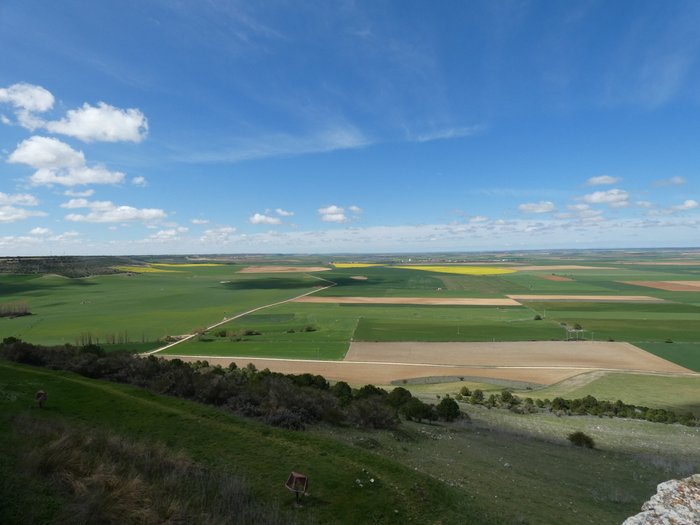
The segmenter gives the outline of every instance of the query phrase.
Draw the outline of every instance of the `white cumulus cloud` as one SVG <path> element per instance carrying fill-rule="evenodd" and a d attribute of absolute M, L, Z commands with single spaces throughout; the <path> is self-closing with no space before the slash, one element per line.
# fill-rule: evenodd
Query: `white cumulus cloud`
<path fill-rule="evenodd" d="M 144 114 L 137 108 L 121 109 L 99 101 L 96 107 L 85 102 L 81 108 L 68 111 L 63 119 L 44 123 L 43 127 L 50 132 L 74 137 L 85 142 L 101 141 L 106 142 L 140 142 L 145 138 L 148 132 L 148 122 Z"/>
<path fill-rule="evenodd" d="M 281 224 L 281 220 L 279 218 L 259 213 L 256 213 L 250 217 L 249 216 L 248 222 L 252 224 L 259 224 L 276 225 Z"/>
<path fill-rule="evenodd" d="M 699 206 L 698 202 L 692 199 L 689 199 L 678 205 L 671 207 L 671 211 L 685 211 L 698 208 Z"/>
<path fill-rule="evenodd" d="M 205 230 L 204 234 L 200 238 L 200 242 L 207 244 L 209 243 L 218 244 L 227 244 L 233 241 L 233 235 L 236 231 L 236 228 L 229 226 L 222 227 Z"/>
<path fill-rule="evenodd" d="M 285 217 L 289 217 L 294 215 L 294 212 L 285 210 L 281 208 L 276 208 L 275 212 L 280 216 Z"/>
<path fill-rule="evenodd" d="M 29 210 L 25 208 L 19 208 L 15 206 L 4 206 L 0 205 L 0 223 L 9 223 L 18 221 L 33 217 L 47 216 L 47 214 L 41 211 Z"/>
<path fill-rule="evenodd" d="M 525 203 L 518 206 L 518 208 L 521 212 L 528 213 L 547 213 L 555 211 L 556 209 L 555 205 L 550 201 L 540 201 L 535 203 Z"/>
<path fill-rule="evenodd" d="M 606 204 L 614 208 L 626 207 L 629 203 L 629 194 L 625 190 L 617 189 L 612 189 L 605 191 L 598 191 L 588 194 L 583 197 L 584 201 L 590 204 Z"/>
<path fill-rule="evenodd" d="M 132 178 L 131 183 L 136 186 L 144 187 L 148 184 L 146 179 L 142 176 L 136 176 Z"/>
<path fill-rule="evenodd" d="M 37 112 L 44 112 L 52 108 L 54 104 L 54 97 L 49 91 L 42 87 L 25 83 L 19 83 L 5 88 L 0 88 L 0 103 L 8 103 L 13 106 L 18 121 L 23 127 L 33 130 L 41 126 L 43 121 L 34 114 Z M 1 120 L 6 124 L 11 124 L 10 120 L 5 117 Z"/>
<path fill-rule="evenodd" d="M 348 219 L 343 208 L 336 205 L 332 205 L 325 207 L 318 208 L 318 212 L 322 221 L 325 222 L 331 222 L 340 223 L 347 222 Z"/>
<path fill-rule="evenodd" d="M 54 138 L 39 136 L 32 136 L 19 144 L 9 157 L 8 162 L 29 165 L 37 170 L 30 178 L 31 184 L 36 186 L 57 184 L 67 186 L 91 184 L 113 184 L 122 182 L 125 177 L 123 173 L 110 171 L 100 165 L 88 166 L 82 151 L 75 150 L 65 143 Z"/>
<path fill-rule="evenodd" d="M 619 177 L 614 177 L 607 175 L 602 175 L 600 176 L 592 177 L 587 180 L 587 185 L 612 185 L 617 183 L 623 180 Z"/>
<path fill-rule="evenodd" d="M 209 223 L 210 221 L 207 219 L 200 219 L 196 218 L 191 220 L 191 223 L 195 225 L 204 225 Z"/>
<path fill-rule="evenodd" d="M 38 200 L 33 196 L 29 194 L 6 194 L 0 191 L 0 205 L 32 206 L 38 205 Z"/>
<path fill-rule="evenodd" d="M 49 228 L 41 227 L 36 227 L 31 230 L 30 229 L 30 234 L 36 236 L 43 236 L 47 235 L 51 233 L 51 231 Z"/>
<path fill-rule="evenodd" d="M 65 203 L 61 204 L 61 207 L 69 209 L 81 209 L 85 208 L 90 211 L 85 214 L 69 214 L 64 218 L 69 221 L 78 222 L 103 223 L 117 222 L 140 221 L 147 222 L 165 218 L 167 215 L 165 211 L 161 209 L 151 208 L 143 208 L 141 209 L 124 205 L 118 206 L 109 201 L 88 201 L 85 199 L 80 198 L 78 199 L 72 199 Z"/>

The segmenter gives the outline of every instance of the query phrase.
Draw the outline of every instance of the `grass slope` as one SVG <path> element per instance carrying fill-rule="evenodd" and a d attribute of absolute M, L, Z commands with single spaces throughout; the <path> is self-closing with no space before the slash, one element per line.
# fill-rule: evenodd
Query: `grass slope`
<path fill-rule="evenodd" d="M 324 523 L 465 523 L 496 523 L 484 517 L 477 504 L 468 502 L 455 489 L 392 461 L 321 436 L 281 430 L 241 420 L 221 411 L 186 401 L 158 396 L 137 388 L 87 379 L 70 373 L 57 372 L 0 362 L 0 436 L 4 443 L 16 438 L 11 435 L 9 422 L 13 417 L 29 413 L 36 417 L 49 419 L 60 418 L 141 440 L 160 442 L 173 449 L 184 449 L 192 459 L 242 476 L 249 484 L 257 499 L 278 504 L 293 512 L 292 497 L 282 486 L 290 471 L 295 470 L 310 475 L 310 497 L 304 499 L 304 508 L 295 511 L 302 519 Z M 34 392 L 41 388 L 49 394 L 48 409 L 31 409 Z M 3 476 L 13 478 L 12 462 L 5 456 L 0 465 Z M 58 502 L 46 503 L 48 513 Z"/>

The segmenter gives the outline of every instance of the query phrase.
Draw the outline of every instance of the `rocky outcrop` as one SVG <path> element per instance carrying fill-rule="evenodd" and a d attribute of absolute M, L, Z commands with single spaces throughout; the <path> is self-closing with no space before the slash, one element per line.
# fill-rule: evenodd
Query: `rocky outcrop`
<path fill-rule="evenodd" d="M 625 520 L 622 525 L 700 525 L 700 473 L 681 480 L 671 480 L 658 485 L 656 494 L 642 506 L 642 512 Z"/>

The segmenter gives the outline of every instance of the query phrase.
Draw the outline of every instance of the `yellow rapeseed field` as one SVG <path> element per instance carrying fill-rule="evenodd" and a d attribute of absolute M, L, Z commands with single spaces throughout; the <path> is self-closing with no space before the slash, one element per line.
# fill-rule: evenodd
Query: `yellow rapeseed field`
<path fill-rule="evenodd" d="M 509 268 L 490 267 L 480 266 L 443 266 L 421 265 L 415 266 L 396 266 L 397 268 L 417 270 L 444 273 L 466 275 L 494 275 L 514 273 L 516 270 Z"/>

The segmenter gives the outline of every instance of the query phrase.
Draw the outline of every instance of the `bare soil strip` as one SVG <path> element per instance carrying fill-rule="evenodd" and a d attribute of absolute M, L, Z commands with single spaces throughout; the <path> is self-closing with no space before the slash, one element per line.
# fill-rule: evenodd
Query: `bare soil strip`
<path fill-rule="evenodd" d="M 573 279 L 568 277 L 553 275 L 543 275 L 542 278 L 547 280 L 561 282 L 570 282 L 575 280 Z"/>
<path fill-rule="evenodd" d="M 353 384 L 388 384 L 405 379 L 446 376 L 453 377 L 480 377 L 487 383 L 490 378 L 550 385 L 588 372 L 630 372 L 692 376 L 700 375 L 642 350 L 628 343 L 547 341 L 527 342 L 474 343 L 353 343 L 344 361 L 241 357 L 185 356 L 161 356 L 165 358 L 176 358 L 191 362 L 206 360 L 212 365 L 226 366 L 235 362 L 240 368 L 252 362 L 258 369 L 268 368 L 273 371 L 292 374 L 307 373 L 318 374 L 333 380 L 343 380 Z M 598 377 L 585 375 L 580 377 L 586 379 Z"/>
<path fill-rule="evenodd" d="M 252 362 L 258 369 L 268 368 L 273 371 L 288 374 L 308 373 L 321 375 L 330 380 L 344 381 L 356 385 L 372 384 L 387 385 L 394 381 L 427 377 L 450 376 L 480 377 L 486 382 L 491 378 L 549 385 L 588 371 L 584 369 L 564 368 L 495 368 L 423 365 L 399 363 L 390 363 L 334 361 L 267 359 L 240 357 L 175 356 L 162 355 L 166 358 L 175 358 L 190 362 L 206 360 L 212 365 L 228 366 L 231 362 L 243 367 Z"/>
<path fill-rule="evenodd" d="M 453 366 L 495 367 L 571 368 L 586 369 L 629 370 L 655 372 L 691 372 L 685 368 L 654 355 L 628 343 L 614 342 L 568 341 L 526 341 L 522 342 L 444 343 L 400 342 L 378 343 L 352 342 L 345 358 L 345 361 L 395 363 L 406 363 Z"/>
<path fill-rule="evenodd" d="M 368 277 L 364 276 L 351 276 L 351 279 L 357 280 L 364 281 L 368 279 Z"/>
<path fill-rule="evenodd" d="M 633 285 L 646 287 L 668 291 L 681 291 L 700 292 L 700 281 L 622 281 L 623 283 Z"/>
<path fill-rule="evenodd" d="M 512 268 L 513 270 L 522 271 L 533 271 L 568 270 L 615 270 L 618 268 L 608 267 L 598 267 L 575 265 L 534 265 L 530 266 L 517 266 Z"/>
<path fill-rule="evenodd" d="M 319 266 L 249 266 L 239 271 L 238 273 L 263 274 L 266 273 L 300 273 L 311 272 L 328 271 L 332 268 Z"/>
<path fill-rule="evenodd" d="M 615 295 L 519 295 L 507 295 L 509 298 L 520 301 L 551 301 L 562 302 L 566 301 L 589 302 L 667 302 L 663 299 L 649 296 Z"/>
<path fill-rule="evenodd" d="M 294 302 L 319 303 L 350 304 L 402 304 L 425 305 L 452 305 L 475 306 L 520 306 L 520 303 L 512 299 L 484 298 L 436 298 L 424 297 L 420 298 L 402 297 L 301 297 Z"/>

